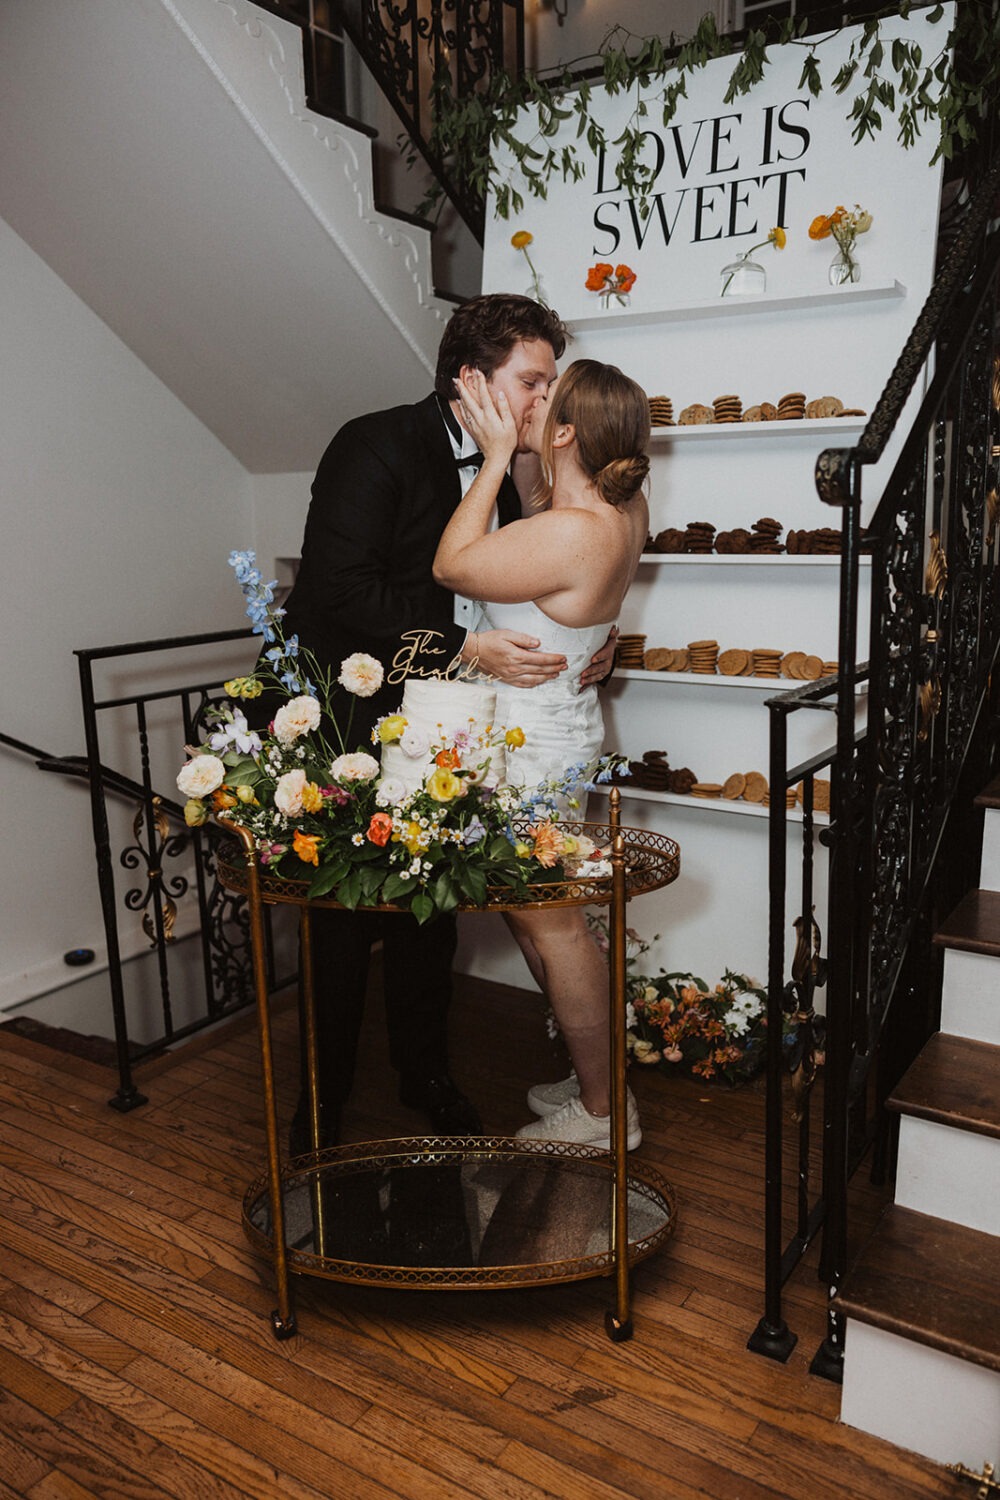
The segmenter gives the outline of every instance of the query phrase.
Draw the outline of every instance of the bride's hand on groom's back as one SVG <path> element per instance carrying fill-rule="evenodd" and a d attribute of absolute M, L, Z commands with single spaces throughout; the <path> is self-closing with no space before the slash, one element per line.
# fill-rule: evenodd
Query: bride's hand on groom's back
<path fill-rule="evenodd" d="M 539 651 L 537 638 L 506 630 L 493 630 L 476 633 L 468 639 L 462 660 L 475 662 L 480 672 L 517 687 L 532 687 L 554 678 L 566 669 L 567 661 L 565 655 Z"/>

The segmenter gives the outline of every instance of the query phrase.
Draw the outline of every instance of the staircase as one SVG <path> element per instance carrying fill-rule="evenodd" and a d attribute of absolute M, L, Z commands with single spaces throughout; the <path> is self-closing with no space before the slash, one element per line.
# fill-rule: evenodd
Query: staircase
<path fill-rule="evenodd" d="M 1000 776 L 975 800 L 985 811 L 980 889 L 968 893 L 933 938 L 945 950 L 941 1030 L 932 1036 L 887 1102 L 900 1124 L 895 1200 L 846 1280 L 837 1301 L 847 1323 L 841 1420 L 940 1462 L 979 1470 L 985 1461 L 1000 1466 Z"/>

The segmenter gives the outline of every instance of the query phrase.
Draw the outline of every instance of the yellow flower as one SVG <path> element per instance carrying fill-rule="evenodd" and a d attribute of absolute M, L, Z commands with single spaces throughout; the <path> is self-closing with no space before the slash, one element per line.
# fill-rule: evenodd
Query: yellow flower
<path fill-rule="evenodd" d="M 207 821 L 208 812 L 202 800 L 195 798 L 191 798 L 185 803 L 183 811 L 186 825 L 193 828 L 201 826 Z"/>
<path fill-rule="evenodd" d="M 513 749 L 522 747 L 525 742 L 525 735 L 523 729 L 516 726 L 506 731 L 505 738 L 506 747 Z"/>
<path fill-rule="evenodd" d="M 438 766 L 427 779 L 425 786 L 427 792 L 435 802 L 444 803 L 452 801 L 462 793 L 462 780 L 449 769 L 445 767 Z"/>
<path fill-rule="evenodd" d="M 533 243 L 533 236 L 529 231 L 522 230 L 514 233 L 511 238 L 511 243 L 514 248 L 519 250 L 523 250 Z"/>
<path fill-rule="evenodd" d="M 784 228 L 779 226 L 772 229 L 769 238 L 776 248 L 780 250 L 785 248 L 787 241 L 787 236 Z"/>
<path fill-rule="evenodd" d="M 378 740 L 383 744 L 392 744 L 399 740 L 408 725 L 408 720 L 399 713 L 387 716 L 380 720 L 377 726 Z"/>
<path fill-rule="evenodd" d="M 293 849 L 301 861 L 312 863 L 318 867 L 319 861 L 319 853 L 318 848 L 319 836 L 306 834 L 296 829 L 293 836 Z"/>
<path fill-rule="evenodd" d="M 313 782 L 306 782 L 302 789 L 301 802 L 303 811 L 314 814 L 322 811 L 324 804 L 324 799 L 318 785 Z"/>
<path fill-rule="evenodd" d="M 530 846 L 522 841 L 517 841 L 514 845 L 515 856 L 522 860 L 530 858 L 532 852 Z"/>
<path fill-rule="evenodd" d="M 250 700 L 259 697 L 263 691 L 263 684 L 254 677 L 238 677 L 224 683 L 224 690 L 229 697 Z"/>
<path fill-rule="evenodd" d="M 398 832 L 394 832 L 391 837 L 393 842 L 402 842 L 412 857 L 423 852 L 429 847 L 429 836 L 416 820 L 411 820 L 402 827 Z"/>
<path fill-rule="evenodd" d="M 258 805 L 258 800 L 252 788 L 252 787 L 242 785 L 235 788 L 235 792 L 239 802 L 245 805 Z"/>

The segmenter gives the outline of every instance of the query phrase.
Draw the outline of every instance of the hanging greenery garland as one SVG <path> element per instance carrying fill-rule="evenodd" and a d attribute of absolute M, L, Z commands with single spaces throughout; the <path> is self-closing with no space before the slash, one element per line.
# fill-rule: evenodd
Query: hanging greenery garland
<path fill-rule="evenodd" d="M 492 191 L 496 215 L 504 220 L 524 207 L 524 192 L 544 200 L 552 176 L 576 182 L 585 172 L 578 143 L 584 143 L 595 156 L 613 145 L 619 183 L 645 215 L 655 169 L 643 160 L 643 138 L 654 110 L 668 126 L 687 91 L 686 77 L 712 59 L 737 53 L 735 39 L 718 32 L 713 14 L 705 15 L 691 39 L 678 46 L 675 36 L 638 38 L 616 25 L 594 56 L 575 60 L 549 79 L 529 72 L 519 78 L 498 70 L 483 90 L 458 100 L 445 73 L 433 83 L 431 147 L 461 182 L 485 203 Z M 955 158 L 977 139 L 1000 99 L 1000 5 L 997 0 L 958 0 L 954 24 L 930 59 L 917 42 L 898 37 L 883 41 L 882 21 L 926 8 L 926 22 L 937 25 L 945 15 L 943 5 L 921 6 L 906 0 L 863 22 L 846 61 L 831 78 L 824 78 L 823 44 L 839 32 L 806 36 L 807 18 L 785 20 L 770 36 L 762 29 L 748 30 L 730 77 L 725 103 L 745 94 L 764 77 L 772 45 L 795 45 L 804 51 L 799 87 L 817 97 L 825 87 L 849 96 L 853 138 L 858 143 L 894 120 L 900 145 L 910 149 L 926 131 L 934 140 L 932 160 Z M 610 143 L 590 109 L 595 86 L 611 95 L 634 93 L 634 107 L 622 134 Z M 574 144 L 553 144 L 563 123 L 577 119 Z M 417 211 L 425 213 L 439 201 L 444 190 L 435 186 Z M 505 147 L 514 167 L 498 165 Z"/>

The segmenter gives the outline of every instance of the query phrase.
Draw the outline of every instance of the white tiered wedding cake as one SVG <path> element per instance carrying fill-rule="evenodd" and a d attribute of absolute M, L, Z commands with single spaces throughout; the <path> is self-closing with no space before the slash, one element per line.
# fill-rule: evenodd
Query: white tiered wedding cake
<path fill-rule="evenodd" d="M 381 752 L 382 781 L 402 784 L 408 794 L 419 790 L 434 765 L 434 754 L 443 749 L 455 749 L 465 770 L 480 769 L 494 787 L 504 783 L 506 766 L 503 733 L 494 727 L 496 691 L 489 683 L 408 677 L 398 714 L 407 722 L 399 739 L 383 745 Z"/>

